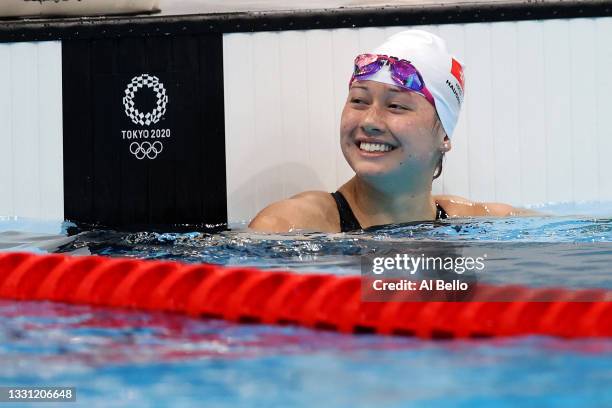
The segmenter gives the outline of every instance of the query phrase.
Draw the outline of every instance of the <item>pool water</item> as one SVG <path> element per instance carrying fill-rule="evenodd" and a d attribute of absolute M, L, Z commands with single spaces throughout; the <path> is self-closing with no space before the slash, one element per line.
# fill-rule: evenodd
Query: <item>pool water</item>
<path fill-rule="evenodd" d="M 301 328 L 258 325 L 238 325 L 216 320 L 195 319 L 178 315 L 37 302 L 0 301 L 0 385 L 60 385 L 77 387 L 77 406 L 99 407 L 126 406 L 302 407 L 321 406 L 389 407 L 420 406 L 612 406 L 612 339 L 566 340 L 540 336 L 526 336 L 506 339 L 429 341 L 412 338 L 365 335 L 353 336 Z M 418 245 L 454 245 L 462 250 L 493 251 L 501 249 L 486 280 L 496 283 L 517 283 L 532 286 L 597 287 L 612 288 L 612 202 L 546 205 L 539 209 L 552 215 L 540 217 L 497 219 L 457 219 L 438 222 L 389 226 L 351 234 L 305 234 L 269 235 L 248 233 L 239 223 L 222 234 L 173 234 L 91 231 L 68 237 L 63 223 L 0 217 L 0 250 L 68 253 L 175 260 L 288 269 L 301 273 L 359 274 L 361 256 L 389 248 L 408 248 Z M 546 253 L 535 262 L 531 258 Z"/>

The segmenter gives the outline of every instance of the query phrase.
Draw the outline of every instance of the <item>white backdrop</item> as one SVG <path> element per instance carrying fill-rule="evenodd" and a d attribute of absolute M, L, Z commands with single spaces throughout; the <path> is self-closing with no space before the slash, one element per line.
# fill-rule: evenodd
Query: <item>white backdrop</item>
<path fill-rule="evenodd" d="M 0 44 L 0 216 L 18 216 L 49 219 L 63 219 L 63 163 L 62 140 L 62 75 L 61 42 Z"/>
<path fill-rule="evenodd" d="M 612 113 L 612 41 L 612 18 L 598 18 L 428 26 L 418 26 L 441 36 L 466 67 L 466 101 L 453 140 L 453 149 L 447 156 L 442 177 L 434 183 L 434 192 L 462 195 L 473 199 L 506 202 L 519 205 L 563 201 L 612 200 L 612 161 L 608 159 L 612 144 L 612 132 L 608 119 Z M 354 56 L 373 47 L 392 34 L 411 27 L 392 27 L 230 34 L 224 36 L 225 107 L 228 174 L 228 212 L 230 221 L 248 220 L 267 204 L 305 190 L 316 189 L 333 191 L 353 175 L 339 149 L 339 121 Z"/>

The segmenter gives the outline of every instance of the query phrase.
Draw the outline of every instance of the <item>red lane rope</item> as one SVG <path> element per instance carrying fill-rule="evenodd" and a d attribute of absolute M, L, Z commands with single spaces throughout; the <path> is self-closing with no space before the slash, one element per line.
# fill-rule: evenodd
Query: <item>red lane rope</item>
<path fill-rule="evenodd" d="M 355 332 L 414 335 L 425 338 L 451 338 L 484 337 L 535 334 L 559 336 L 568 338 L 587 337 L 612 337 L 612 291 L 601 289 L 578 290 L 529 288 L 518 286 L 479 285 L 470 302 L 362 302 L 361 297 L 361 281 L 360 276 L 300 275 L 289 272 L 263 271 L 252 268 L 226 267 L 205 264 L 192 265 L 173 262 L 95 257 L 74 257 L 63 255 L 40 255 L 20 253 L 0 254 L 0 298 L 20 300 L 41 300 L 186 313 L 190 315 L 225 319 L 237 322 L 257 322 L 269 324 L 294 324 L 314 328 L 324 328 L 348 333 Z M 509 302 L 489 301 L 501 298 L 518 300 Z"/>

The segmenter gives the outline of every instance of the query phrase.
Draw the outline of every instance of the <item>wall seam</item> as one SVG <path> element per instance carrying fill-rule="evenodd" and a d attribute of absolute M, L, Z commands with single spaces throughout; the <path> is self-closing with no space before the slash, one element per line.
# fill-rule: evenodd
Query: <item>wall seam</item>
<path fill-rule="evenodd" d="M 41 132 L 41 75 L 41 69 L 40 48 L 42 43 L 36 43 L 36 65 L 37 69 L 35 70 L 37 78 L 36 79 L 36 97 L 38 110 L 37 133 L 37 150 L 38 164 L 37 168 L 38 172 L 37 179 L 38 177 L 38 188 L 36 192 L 38 205 L 37 217 L 41 218 L 43 212 L 42 193 L 41 195 L 42 185 L 42 176 L 43 156 L 41 146 L 42 137 Z"/>
<path fill-rule="evenodd" d="M 496 202 L 497 200 L 497 167 L 496 163 L 498 162 L 496 152 L 496 139 L 495 132 L 493 128 L 495 125 L 496 108 L 495 99 L 491 98 L 494 99 L 490 101 L 492 108 L 492 128 L 488 130 L 490 130 L 492 134 L 492 145 L 493 149 L 492 156 L 495 162 L 493 174 L 493 197 Z M 487 31 L 489 39 L 488 46 L 489 44 L 489 66 L 492 67 L 493 65 L 493 48 L 491 30 L 492 32 L 492 24 L 488 23 L 487 26 L 488 30 Z M 490 89 L 493 89 L 494 80 L 494 76 L 492 73 L 489 78 L 490 82 Z M 489 97 L 491 97 L 493 93 L 489 93 Z"/>

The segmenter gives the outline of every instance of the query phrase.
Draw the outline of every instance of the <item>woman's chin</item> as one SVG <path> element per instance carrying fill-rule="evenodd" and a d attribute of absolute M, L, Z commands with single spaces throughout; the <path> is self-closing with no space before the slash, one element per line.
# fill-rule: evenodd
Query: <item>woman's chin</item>
<path fill-rule="evenodd" d="M 394 185 L 400 181 L 404 185 L 410 180 L 414 181 L 427 178 L 428 170 L 423 166 L 414 165 L 412 166 L 405 165 L 399 166 L 393 163 L 379 163 L 356 161 L 351 166 L 358 177 L 374 184 Z"/>
<path fill-rule="evenodd" d="M 356 174 L 360 177 L 367 179 L 383 179 L 391 177 L 397 172 L 396 169 L 392 168 L 389 166 L 382 163 L 357 163 L 353 168 Z"/>

